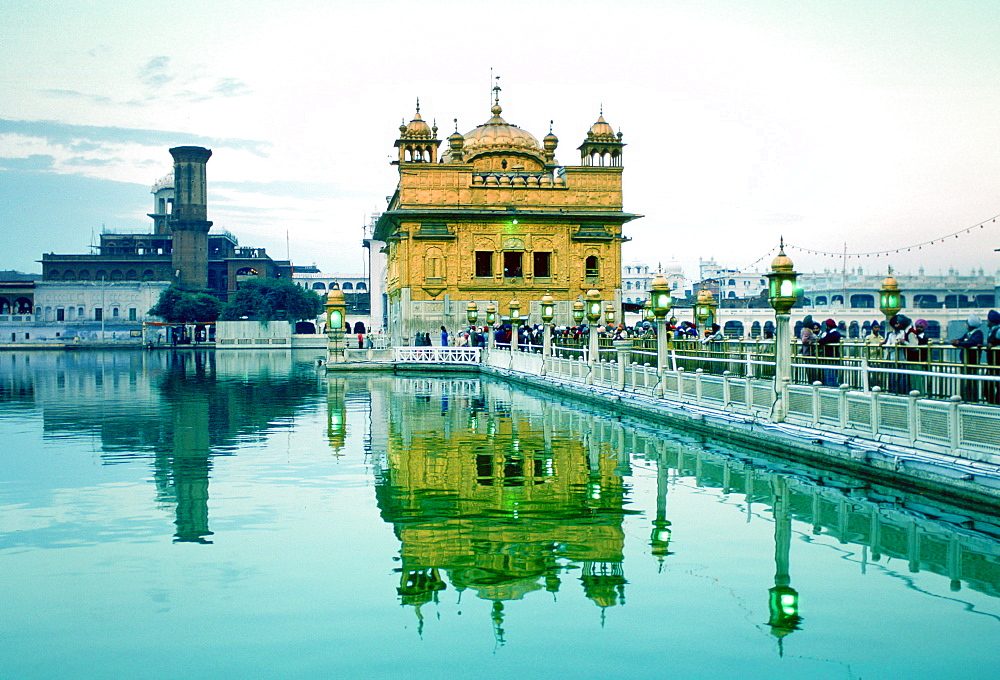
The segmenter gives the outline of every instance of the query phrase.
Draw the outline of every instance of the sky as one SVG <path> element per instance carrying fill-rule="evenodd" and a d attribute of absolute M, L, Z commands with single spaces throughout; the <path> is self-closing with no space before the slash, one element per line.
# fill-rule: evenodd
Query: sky
<path fill-rule="evenodd" d="M 191 144 L 209 147 L 209 219 L 247 244 L 332 274 L 357 275 L 364 272 L 363 230 L 371 214 L 383 210 L 398 178 L 391 161 L 400 122 L 412 118 L 417 96 L 424 119 L 437 121 L 443 141 L 457 126 L 464 133 L 489 119 L 491 74 L 500 76 L 502 117 L 541 138 L 553 124 L 561 164 L 580 164 L 577 148 L 600 112 L 624 136 L 625 210 L 645 217 L 627 224 L 623 260 L 655 265 L 676 259 L 693 278 L 700 257 L 738 270 L 768 267 L 782 236 L 798 271 L 864 267 L 866 271 L 998 270 L 1000 190 L 1000 19 L 996 1 L 761 0 L 509 2 L 252 0 L 195 2 L 6 0 L 0 23 L 0 243 L 0 268 L 39 273 L 42 252 L 85 253 L 103 231 L 149 231 L 152 183 L 173 170 L 168 147 Z"/>

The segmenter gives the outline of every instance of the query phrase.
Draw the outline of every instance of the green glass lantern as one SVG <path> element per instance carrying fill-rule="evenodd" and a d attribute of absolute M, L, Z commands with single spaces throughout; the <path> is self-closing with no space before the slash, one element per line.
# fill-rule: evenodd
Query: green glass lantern
<path fill-rule="evenodd" d="M 779 253 L 772 263 L 771 272 L 765 276 L 769 281 L 768 290 L 768 301 L 778 314 L 788 314 L 797 301 L 797 295 L 796 282 L 798 274 L 794 271 L 792 260 L 783 252 L 783 238 L 779 247 Z"/>
<path fill-rule="evenodd" d="M 891 266 L 888 271 L 888 275 L 882 282 L 879 298 L 879 307 L 881 311 L 887 319 L 897 314 L 901 308 L 901 296 L 898 284 L 896 280 L 893 276 Z"/>
<path fill-rule="evenodd" d="M 672 308 L 672 298 L 669 285 L 666 279 L 662 274 L 658 274 L 653 280 L 650 292 L 650 299 L 653 316 L 657 319 L 665 318 Z"/>
<path fill-rule="evenodd" d="M 553 297 L 549 294 L 544 294 L 541 299 L 541 316 L 543 323 L 551 323 L 555 314 L 555 302 Z"/>
<path fill-rule="evenodd" d="M 587 300 L 586 305 L 586 315 L 591 324 L 595 324 L 601 319 L 601 301 L 602 303 L 600 292 L 596 289 L 590 289 L 585 296 Z"/>
<path fill-rule="evenodd" d="M 585 314 L 584 303 L 578 300 L 573 303 L 572 310 L 572 314 L 574 321 L 576 325 L 580 325 L 582 322 Z"/>
<path fill-rule="evenodd" d="M 470 325 L 474 325 L 478 318 L 478 306 L 475 301 L 470 301 L 467 306 L 466 313 L 467 311 L 467 320 Z"/>
<path fill-rule="evenodd" d="M 495 304 L 491 302 L 486 309 L 486 316 L 487 324 L 491 326 L 495 324 L 496 320 L 497 309 Z"/>

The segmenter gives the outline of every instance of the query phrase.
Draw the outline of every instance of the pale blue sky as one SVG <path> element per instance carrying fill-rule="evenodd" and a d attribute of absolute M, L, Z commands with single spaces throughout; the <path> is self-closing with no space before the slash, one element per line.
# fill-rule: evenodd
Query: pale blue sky
<path fill-rule="evenodd" d="M 168 147 L 181 144 L 209 145 L 210 219 L 250 243 L 284 257 L 288 230 L 292 260 L 333 272 L 360 273 L 362 226 L 396 186 L 389 162 L 400 119 L 410 119 L 417 95 L 425 118 L 436 118 L 444 139 L 458 122 L 465 132 L 489 117 L 489 68 L 501 76 L 503 117 L 541 137 L 553 119 L 562 163 L 579 163 L 576 149 L 603 103 L 606 119 L 624 133 L 626 210 L 647 216 L 627 227 L 626 259 L 680 260 L 690 271 L 700 255 L 739 268 L 763 256 L 783 234 L 788 242 L 819 250 L 877 251 L 920 242 L 979 223 L 1000 212 L 1000 8 L 994 2 L 784 2 L 704 0 L 699 2 L 284 2 L 35 2 L 6 2 L 0 32 L 5 58 L 0 74 L 0 232 L 7 243 L 0 267 L 36 271 L 41 252 L 83 252 L 100 228 L 147 230 L 151 183 L 171 170 Z M 865 267 L 997 269 L 998 227 L 991 227 L 919 252 L 859 262 Z M 838 261 L 789 251 L 800 270 L 840 265 Z"/>

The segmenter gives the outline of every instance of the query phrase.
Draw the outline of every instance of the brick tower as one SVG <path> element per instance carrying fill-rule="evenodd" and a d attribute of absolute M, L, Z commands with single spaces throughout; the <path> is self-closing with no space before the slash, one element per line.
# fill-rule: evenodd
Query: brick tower
<path fill-rule="evenodd" d="M 207 220 L 207 190 L 206 165 L 212 153 L 209 149 L 192 146 L 182 146 L 169 149 L 174 161 L 174 204 L 169 224 L 172 234 L 172 262 L 175 282 L 182 288 L 189 290 L 203 290 L 207 288 L 208 257 L 208 233 L 213 223 Z"/>

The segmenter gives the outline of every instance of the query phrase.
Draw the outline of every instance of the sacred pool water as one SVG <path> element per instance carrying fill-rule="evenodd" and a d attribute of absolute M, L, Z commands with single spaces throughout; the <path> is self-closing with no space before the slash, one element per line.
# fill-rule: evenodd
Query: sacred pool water
<path fill-rule="evenodd" d="M 674 430 L 481 378 L 318 373 L 312 353 L 82 352 L 0 353 L 1 678 L 652 678 L 996 678 L 1000 645 L 1000 518 L 786 461 L 693 433 Z"/>

